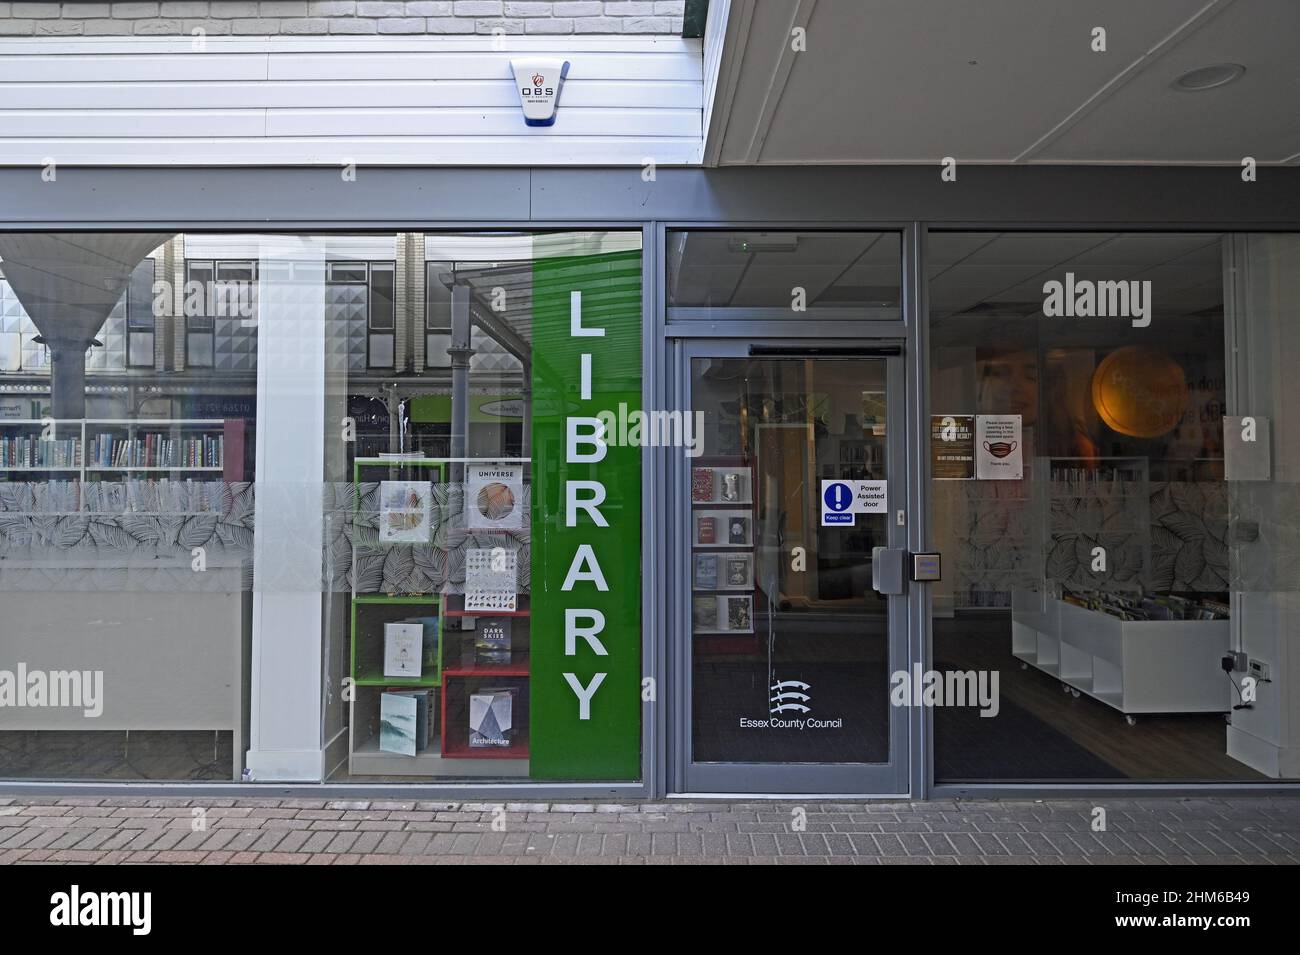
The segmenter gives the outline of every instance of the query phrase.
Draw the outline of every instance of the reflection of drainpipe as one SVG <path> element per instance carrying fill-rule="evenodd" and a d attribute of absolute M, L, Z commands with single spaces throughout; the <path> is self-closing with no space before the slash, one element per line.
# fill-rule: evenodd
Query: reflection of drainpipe
<path fill-rule="evenodd" d="M 398 398 L 396 381 L 380 384 L 380 389 L 388 420 L 388 450 L 404 453 L 408 450 L 405 441 L 404 429 L 402 419 L 404 401 Z"/>
<path fill-rule="evenodd" d="M 531 458 L 532 450 L 531 436 L 532 416 L 531 361 L 522 362 L 522 377 L 521 392 L 522 404 L 521 425 L 522 431 L 520 456 L 525 459 Z"/>
<path fill-rule="evenodd" d="M 471 344 L 470 289 L 468 285 L 457 284 L 451 288 L 451 343 L 448 350 L 452 372 L 452 390 L 450 432 L 450 456 L 454 462 L 452 466 L 452 482 L 464 481 L 464 462 L 459 460 L 467 457 L 467 443 L 469 419 L 469 377 L 470 361 L 473 351 Z"/>
<path fill-rule="evenodd" d="M 103 346 L 98 340 L 45 335 L 38 335 L 31 340 L 49 348 L 51 357 L 51 416 L 57 420 L 72 420 L 85 418 L 85 395 L 86 351 L 93 346 Z"/>

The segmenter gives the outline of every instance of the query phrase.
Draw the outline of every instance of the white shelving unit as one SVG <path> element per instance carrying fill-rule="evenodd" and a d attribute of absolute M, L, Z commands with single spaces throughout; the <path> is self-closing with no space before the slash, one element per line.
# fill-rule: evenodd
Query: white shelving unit
<path fill-rule="evenodd" d="M 1233 704 L 1233 688 L 1219 664 L 1230 642 L 1230 620 L 1125 621 L 1109 614 L 1090 610 L 1027 588 L 1013 591 L 1012 626 L 1012 653 L 1016 658 L 1060 680 L 1068 688 L 1086 694 L 1122 712 L 1134 723 L 1139 714 L 1229 712 Z"/>
<path fill-rule="evenodd" d="M 122 441 L 133 440 L 144 434 L 169 434 L 173 440 L 182 441 L 207 437 L 224 438 L 226 422 L 222 419 L 14 419 L 0 421 L 0 442 L 22 437 L 40 441 L 40 435 L 53 423 L 55 438 L 50 442 L 74 441 L 74 464 L 45 467 L 20 465 L 0 466 L 0 476 L 8 474 L 25 474 L 76 475 L 78 480 L 85 482 L 89 474 L 100 478 L 117 474 L 196 474 L 221 475 L 225 469 L 225 462 L 203 465 L 171 464 L 116 466 L 87 460 L 89 444 L 105 434 L 119 435 Z M 233 450 L 222 445 L 223 456 Z"/>

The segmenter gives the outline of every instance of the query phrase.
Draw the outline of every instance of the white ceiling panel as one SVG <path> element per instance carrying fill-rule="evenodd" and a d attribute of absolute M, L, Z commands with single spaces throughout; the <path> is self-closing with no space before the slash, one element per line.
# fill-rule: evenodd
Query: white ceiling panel
<path fill-rule="evenodd" d="M 1072 272 L 1078 280 L 1150 280 L 1158 315 L 1187 315 L 1222 307 L 1221 236 L 1209 234 L 1006 233 L 944 233 L 931 238 L 931 250 L 945 259 L 945 267 L 934 276 L 929 287 L 930 312 L 939 318 L 979 307 L 983 310 L 1005 308 L 1010 315 L 1024 310 L 1018 306 L 1042 303 L 1044 282 Z"/>
<path fill-rule="evenodd" d="M 1112 235 L 1103 233 L 1040 233 L 1029 234 L 1005 234 L 972 254 L 968 259 L 968 263 L 984 266 L 1011 266 L 1022 267 L 1027 262 L 1060 262 L 1069 260 L 1107 241 Z"/>
<path fill-rule="evenodd" d="M 1079 273 L 1091 271 L 1105 272 L 1102 278 L 1125 277 L 1135 272 L 1168 262 L 1204 246 L 1217 237 L 1203 234 L 1135 234 L 1130 233 L 1115 237 L 1073 258 L 1061 267 Z"/>
<path fill-rule="evenodd" d="M 1238 163 L 1248 155 L 1263 163 L 1277 163 L 1300 155 L 1300 123 L 1296 119 L 1300 93 L 1300 3 L 1295 0 L 1235 0 L 1198 29 L 1179 39 L 1170 49 L 1033 154 L 1033 159 L 1066 162 L 1097 162 Z M 1236 63 L 1247 67 L 1242 78 L 1225 86 L 1197 92 L 1183 92 L 1171 86 L 1178 77 L 1197 68 L 1220 63 Z"/>
<path fill-rule="evenodd" d="M 720 164 L 854 164 L 935 163 L 952 156 L 960 163 L 1235 163 L 1248 154 L 1264 164 L 1300 160 L 1300 124 L 1293 119 L 1300 94 L 1300 58 L 1294 51 L 1300 32 L 1300 0 L 985 0 L 973 4 L 938 0 L 731 0 L 727 39 L 705 155 Z M 1176 92 L 1169 84 L 1186 71 L 1223 62 L 1244 64 L 1246 75 L 1223 88 L 1194 93 Z M 793 50 L 792 30 L 805 29 L 806 50 Z M 1105 52 L 1093 51 L 1093 30 L 1105 29 Z"/>

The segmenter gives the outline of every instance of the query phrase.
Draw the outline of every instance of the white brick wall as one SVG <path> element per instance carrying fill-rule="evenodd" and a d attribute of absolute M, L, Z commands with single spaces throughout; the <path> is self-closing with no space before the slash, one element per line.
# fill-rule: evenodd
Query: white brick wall
<path fill-rule="evenodd" d="M 25 2 L 0 2 L 0 36 L 51 36 L 180 35 L 201 29 L 212 35 L 489 34 L 499 29 L 507 34 L 540 35 L 571 34 L 640 34 L 681 35 L 684 0 L 184 0 L 180 2 L 126 2 L 97 3 Z"/>

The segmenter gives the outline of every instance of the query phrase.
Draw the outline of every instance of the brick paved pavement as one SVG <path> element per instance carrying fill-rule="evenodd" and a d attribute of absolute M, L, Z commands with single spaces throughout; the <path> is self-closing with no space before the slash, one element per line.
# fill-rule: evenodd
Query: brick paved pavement
<path fill-rule="evenodd" d="M 306 799 L 38 798 L 0 797 L 0 863 L 289 863 L 293 864 L 630 863 L 1061 864 L 1300 863 L 1300 798 L 1143 798 L 841 803 L 816 802 L 506 803 Z M 1093 808 L 1106 808 L 1106 831 L 1092 831 Z M 206 829 L 196 830 L 195 810 L 202 808 Z"/>

